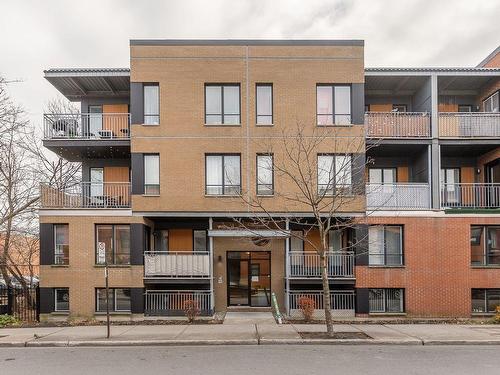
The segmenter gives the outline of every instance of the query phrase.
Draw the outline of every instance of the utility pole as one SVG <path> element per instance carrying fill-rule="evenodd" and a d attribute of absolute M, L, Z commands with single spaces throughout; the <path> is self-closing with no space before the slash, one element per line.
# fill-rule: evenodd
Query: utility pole
<path fill-rule="evenodd" d="M 106 297 L 106 309 L 107 329 L 107 337 L 109 340 L 110 336 L 110 320 L 109 301 L 109 295 L 108 266 L 107 258 L 106 256 L 105 267 L 105 277 Z"/>

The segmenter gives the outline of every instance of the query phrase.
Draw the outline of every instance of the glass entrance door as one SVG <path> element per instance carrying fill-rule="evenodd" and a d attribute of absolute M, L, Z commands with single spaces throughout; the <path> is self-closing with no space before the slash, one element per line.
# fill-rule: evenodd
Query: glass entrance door
<path fill-rule="evenodd" d="M 241 306 L 264 307 L 270 306 L 271 302 L 271 280 L 270 257 L 270 252 L 227 252 L 227 259 L 228 300 L 229 306 Z"/>

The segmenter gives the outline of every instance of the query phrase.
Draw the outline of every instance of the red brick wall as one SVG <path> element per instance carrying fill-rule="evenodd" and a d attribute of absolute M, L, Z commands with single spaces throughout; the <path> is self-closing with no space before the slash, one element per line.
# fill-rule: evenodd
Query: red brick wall
<path fill-rule="evenodd" d="M 364 266 L 356 266 L 356 288 L 405 288 L 406 313 L 410 316 L 468 317 L 471 313 L 471 288 L 500 288 L 500 267 L 495 269 L 473 269 L 470 265 L 470 226 L 474 224 L 496 225 L 500 224 L 500 219 L 496 217 L 455 217 L 442 218 L 420 217 L 372 217 L 368 220 L 374 224 L 399 224 L 404 226 L 404 250 L 405 266 L 401 268 L 380 268 Z"/>

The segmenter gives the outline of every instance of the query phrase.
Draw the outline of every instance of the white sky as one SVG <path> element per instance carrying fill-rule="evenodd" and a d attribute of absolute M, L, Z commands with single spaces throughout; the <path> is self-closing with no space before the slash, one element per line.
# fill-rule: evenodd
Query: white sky
<path fill-rule="evenodd" d="M 9 80 L 19 79 L 23 82 L 9 84 L 12 97 L 28 111 L 31 120 L 40 127 L 44 104 L 59 94 L 43 77 L 43 70 L 53 67 L 129 67 L 129 38 L 219 38 L 364 39 L 366 66 L 475 66 L 500 44 L 500 0 L 297 0 L 78 0 L 0 0 L 0 74 Z"/>

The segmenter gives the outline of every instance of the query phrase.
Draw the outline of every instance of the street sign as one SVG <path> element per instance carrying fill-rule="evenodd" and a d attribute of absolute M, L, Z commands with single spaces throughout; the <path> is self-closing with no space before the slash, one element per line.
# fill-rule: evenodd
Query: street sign
<path fill-rule="evenodd" d="M 103 242 L 98 242 L 98 256 L 97 263 L 100 264 L 104 264 L 106 260 L 105 243 Z"/>

